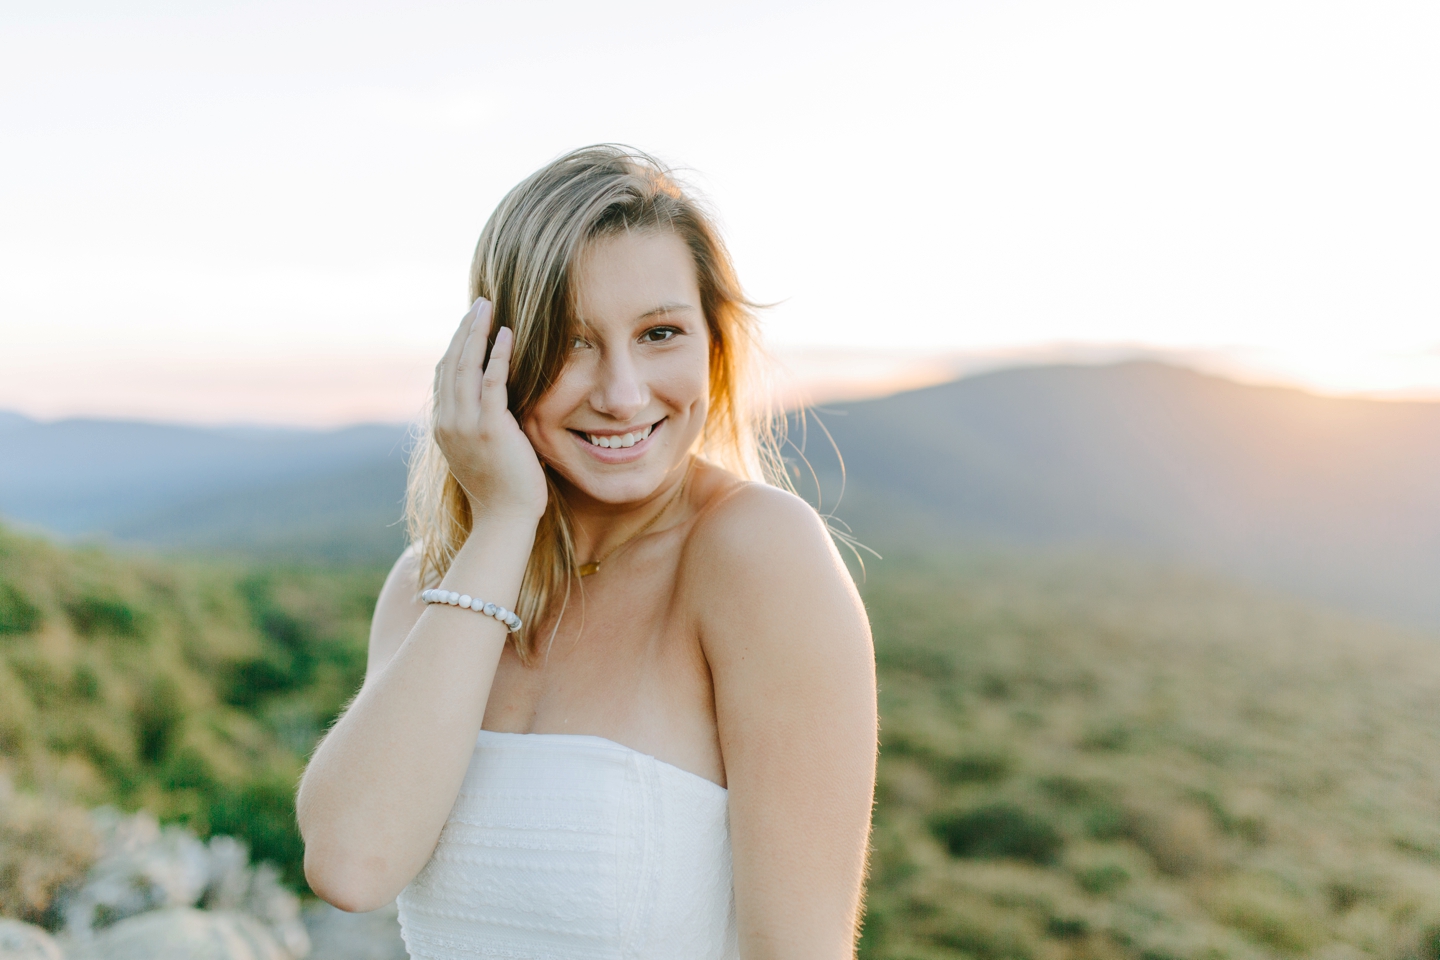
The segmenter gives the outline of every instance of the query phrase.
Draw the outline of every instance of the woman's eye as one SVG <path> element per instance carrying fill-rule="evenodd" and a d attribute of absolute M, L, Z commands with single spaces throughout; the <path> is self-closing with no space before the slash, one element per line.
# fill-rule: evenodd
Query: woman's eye
<path fill-rule="evenodd" d="M 641 336 L 642 341 L 651 343 L 662 342 L 672 339 L 680 332 L 677 328 L 671 327 L 657 327 L 647 331 Z"/>
<path fill-rule="evenodd" d="M 589 345 L 582 337 L 575 336 L 570 339 L 570 349 L 580 349 Z"/>

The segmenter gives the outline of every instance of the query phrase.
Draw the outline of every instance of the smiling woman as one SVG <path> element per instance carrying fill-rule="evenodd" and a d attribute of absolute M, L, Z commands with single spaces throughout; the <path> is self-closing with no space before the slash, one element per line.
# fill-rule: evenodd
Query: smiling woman
<path fill-rule="evenodd" d="M 297 798 L 309 882 L 320 896 L 347 910 L 372 909 L 399 894 L 403 931 L 412 957 L 852 957 L 874 783 L 876 727 L 873 657 L 864 611 L 822 520 L 801 500 L 765 481 L 765 464 L 775 462 L 764 424 L 745 403 L 755 323 L 711 220 L 653 159 L 607 145 L 577 151 L 548 165 L 510 192 L 484 228 L 471 272 L 474 302 L 436 370 L 433 423 L 414 454 L 408 507 L 413 544 L 394 567 L 376 606 L 366 683 L 315 753 Z"/>

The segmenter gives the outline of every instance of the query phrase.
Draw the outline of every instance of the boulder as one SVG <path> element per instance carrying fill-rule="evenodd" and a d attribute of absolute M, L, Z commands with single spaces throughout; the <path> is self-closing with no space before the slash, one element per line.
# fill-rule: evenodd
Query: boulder
<path fill-rule="evenodd" d="M 283 886 L 278 870 L 269 862 L 250 866 L 246 844 L 235 838 L 215 835 L 206 844 L 180 825 L 161 826 L 152 815 L 143 812 L 127 816 L 111 808 L 100 808 L 91 814 L 101 841 L 101 853 L 81 884 L 62 898 L 66 934 L 75 944 L 83 944 L 126 919 L 183 907 L 198 907 L 219 913 L 244 914 L 262 924 L 272 941 L 281 945 L 288 960 L 305 957 L 311 947 L 301 915 L 297 896 Z"/>
<path fill-rule="evenodd" d="M 291 954 L 281 946 L 262 923 L 250 915 L 231 911 L 208 911 L 185 907 L 156 910 L 132 916 L 94 934 L 90 940 L 70 944 L 67 953 L 68 960 L 291 960 Z"/>
<path fill-rule="evenodd" d="M 0 960 L 64 960 L 64 955 L 55 940 L 42 928 L 12 919 L 0 918 Z"/>

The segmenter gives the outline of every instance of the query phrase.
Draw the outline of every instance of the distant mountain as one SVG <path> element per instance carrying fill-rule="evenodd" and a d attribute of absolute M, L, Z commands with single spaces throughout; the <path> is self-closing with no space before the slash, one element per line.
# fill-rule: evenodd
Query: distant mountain
<path fill-rule="evenodd" d="M 1327 399 L 1291 389 L 1249 386 L 1154 362 L 1106 366 L 1063 366 L 1002 371 L 876 400 L 834 405 L 814 412 L 844 455 L 847 483 L 838 512 L 862 541 L 886 553 L 988 543 L 1097 546 L 1215 569 L 1370 614 L 1430 625 L 1440 624 L 1440 403 Z M 215 429 L 103 421 L 39 422 L 0 416 L 0 516 L 65 535 L 85 535 L 172 548 L 385 564 L 400 550 L 406 431 L 399 426 L 363 426 L 334 431 Z M 808 432 L 791 426 L 820 484 L 795 460 L 801 491 L 830 510 L 841 485 L 834 452 L 812 420 Z"/>
<path fill-rule="evenodd" d="M 992 373 L 877 400 L 838 405 L 815 413 L 844 456 L 846 487 L 838 512 L 864 542 L 892 551 L 912 545 L 984 541 L 1112 546 L 1221 570 L 1362 611 L 1430 624 L 1440 623 L 1440 404 L 1325 398 L 1290 389 L 1249 386 L 1150 361 L 1099 367 L 1049 367 Z M 829 504 L 841 488 L 835 454 L 813 423 L 803 442 Z"/>
<path fill-rule="evenodd" d="M 397 553 L 403 540 L 398 528 L 387 526 L 400 518 L 407 430 L 402 425 L 367 425 L 327 431 L 242 427 L 210 428 L 136 422 L 74 419 L 45 424 L 7 413 L 0 416 L 0 514 L 11 521 L 68 536 L 98 537 L 156 545 L 211 550 L 239 550 L 352 559 Z"/>

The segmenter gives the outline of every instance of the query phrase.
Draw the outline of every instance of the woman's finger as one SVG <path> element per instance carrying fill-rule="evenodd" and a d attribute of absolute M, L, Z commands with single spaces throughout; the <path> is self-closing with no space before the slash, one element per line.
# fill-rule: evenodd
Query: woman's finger
<path fill-rule="evenodd" d="M 498 424 L 508 407 L 507 383 L 509 363 L 513 345 L 513 330 L 503 325 L 497 333 L 483 377 L 483 386 L 480 398 L 480 414 L 482 422 Z"/>
<path fill-rule="evenodd" d="M 454 375 L 454 399 L 456 412 L 467 421 L 473 422 L 479 411 L 482 368 L 485 346 L 487 342 L 493 313 L 493 305 L 482 297 L 474 304 L 472 323 L 461 349 Z"/>
<path fill-rule="evenodd" d="M 453 411 L 454 394 L 450 382 L 469 332 L 473 325 L 474 313 L 480 302 L 478 299 L 462 318 L 445 353 L 437 365 L 434 386 L 434 401 L 437 407 L 437 415 L 442 421 L 447 420 Z"/>

